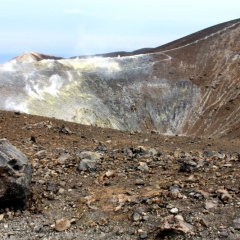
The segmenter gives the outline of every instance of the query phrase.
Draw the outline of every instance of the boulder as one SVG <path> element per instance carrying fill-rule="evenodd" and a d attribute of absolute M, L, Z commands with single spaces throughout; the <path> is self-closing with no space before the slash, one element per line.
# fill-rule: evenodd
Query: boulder
<path fill-rule="evenodd" d="M 5 139 L 0 139 L 0 206 L 3 207 L 24 205 L 28 199 L 30 192 L 31 168 L 30 164 L 28 164 L 28 160 L 26 156 Z"/>

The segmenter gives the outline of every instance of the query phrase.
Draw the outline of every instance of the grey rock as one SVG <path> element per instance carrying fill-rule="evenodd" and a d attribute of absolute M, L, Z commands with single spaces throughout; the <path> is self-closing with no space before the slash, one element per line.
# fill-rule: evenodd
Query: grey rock
<path fill-rule="evenodd" d="M 175 214 L 177 214 L 179 212 L 178 208 L 175 207 L 171 209 L 170 212 L 170 213 Z"/>
<path fill-rule="evenodd" d="M 59 133 L 70 134 L 72 134 L 72 132 L 67 126 L 63 125 L 62 126 L 59 130 Z"/>
<path fill-rule="evenodd" d="M 136 208 L 132 216 L 132 220 L 135 221 L 139 221 L 143 219 L 144 212 L 143 208 L 139 207 L 137 208 Z"/>
<path fill-rule="evenodd" d="M 235 219 L 233 221 L 233 225 L 234 229 L 239 230 L 240 230 L 240 218 Z"/>
<path fill-rule="evenodd" d="M 77 170 L 80 171 L 95 171 L 96 169 L 96 161 L 87 159 L 82 159 L 78 165 Z"/>
<path fill-rule="evenodd" d="M 220 237 L 223 238 L 228 238 L 228 233 L 225 231 L 221 231 L 219 234 Z"/>
<path fill-rule="evenodd" d="M 107 151 L 107 147 L 101 142 L 99 142 L 99 143 L 95 150 L 96 151 L 104 152 Z"/>
<path fill-rule="evenodd" d="M 173 188 L 173 189 L 169 191 L 169 195 L 171 199 L 176 199 L 180 197 L 181 197 L 180 191 L 176 188 Z"/>
<path fill-rule="evenodd" d="M 72 157 L 71 156 L 69 153 L 63 153 L 57 158 L 59 159 L 57 159 L 60 164 L 63 164 Z"/>
<path fill-rule="evenodd" d="M 46 150 L 41 150 L 37 152 L 34 156 L 38 158 L 39 160 L 45 158 L 46 156 Z"/>
<path fill-rule="evenodd" d="M 132 150 L 127 148 L 123 148 L 122 151 L 125 156 L 133 157 L 131 156 L 133 156 L 133 154 Z"/>
<path fill-rule="evenodd" d="M 216 201 L 206 201 L 205 204 L 205 209 L 207 209 L 207 210 L 212 208 L 216 208 L 218 206 L 218 202 Z"/>
<path fill-rule="evenodd" d="M 28 199 L 30 192 L 31 168 L 31 167 L 28 163 L 27 157 L 10 143 L 5 139 L 0 139 L 0 198 L 0 203 L 1 207 L 4 206 L 20 205 L 24 205 Z"/>
<path fill-rule="evenodd" d="M 142 217 L 137 211 L 135 211 L 132 216 L 132 220 L 135 221 L 139 221 L 143 218 Z"/>
<path fill-rule="evenodd" d="M 96 161 L 100 160 L 103 156 L 103 154 L 98 152 L 86 151 L 82 151 L 84 152 L 80 152 L 76 153 L 76 156 L 80 157 L 82 159 L 87 159 L 91 160 Z"/>
<path fill-rule="evenodd" d="M 199 233 L 201 237 L 205 237 L 209 236 L 209 231 L 205 230 Z"/>
<path fill-rule="evenodd" d="M 138 146 L 138 147 L 132 149 L 132 152 L 135 154 L 146 155 L 153 156 L 157 155 L 157 151 L 153 148 L 146 148 L 142 146 Z"/>
<path fill-rule="evenodd" d="M 144 162 L 140 162 L 139 166 L 138 167 L 139 170 L 143 172 L 146 171 L 150 170 L 149 169 L 148 165 Z"/>
<path fill-rule="evenodd" d="M 140 239 L 146 239 L 148 237 L 147 232 L 144 232 L 140 233 L 140 237 L 139 235 Z"/>
<path fill-rule="evenodd" d="M 193 169 L 197 167 L 197 163 L 196 163 L 192 161 L 188 161 L 186 162 L 182 160 L 179 160 L 179 161 L 181 164 L 179 171 L 182 172 L 187 172 L 189 173 L 193 171 Z"/>
<path fill-rule="evenodd" d="M 193 227 L 192 225 L 184 221 L 183 217 L 180 215 L 175 215 L 177 216 L 170 215 L 172 216 L 168 216 L 162 219 L 162 223 L 159 227 L 161 231 L 167 231 L 171 232 L 172 231 L 176 231 L 185 234 L 192 231 Z"/>
<path fill-rule="evenodd" d="M 143 179 L 136 179 L 135 184 L 138 185 L 144 185 L 145 183 Z"/>
<path fill-rule="evenodd" d="M 49 191 L 55 191 L 56 190 L 56 186 L 53 184 L 49 184 L 46 186 L 46 190 Z"/>

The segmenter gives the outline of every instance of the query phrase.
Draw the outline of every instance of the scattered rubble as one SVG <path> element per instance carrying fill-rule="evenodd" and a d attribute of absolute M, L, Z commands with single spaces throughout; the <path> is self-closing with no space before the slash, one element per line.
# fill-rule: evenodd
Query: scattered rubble
<path fill-rule="evenodd" d="M 201 143 L 194 144 L 191 142 L 199 142 L 196 138 L 137 133 L 131 134 L 127 132 L 96 128 L 92 131 L 88 127 L 52 119 L 50 128 L 45 124 L 36 124 L 48 121 L 39 117 L 22 114 L 10 121 L 14 113 L 2 113 L 2 116 L 8 116 L 7 120 L 1 123 L 6 125 L 0 134 L 2 138 L 8 136 L 8 140 L 26 155 L 24 164 L 28 160 L 32 167 L 32 173 L 29 200 L 25 206 L 0 208 L 0 235 L 2 239 L 81 239 L 85 240 L 90 239 L 185 239 L 240 239 L 239 221 L 240 213 L 240 161 L 236 152 L 240 152 L 239 142 L 233 142 L 229 146 L 227 142 L 201 138 Z M 70 135 L 59 131 L 59 126 L 64 126 L 72 130 Z M 105 144 L 108 140 L 107 148 L 102 151 L 97 150 L 100 141 Z M 21 128 L 26 122 L 31 129 Z M 12 129 L 15 134 L 9 134 L 8 129 Z M 34 134 L 36 142 L 29 139 Z M 142 143 L 141 139 L 149 139 Z M 184 166 L 185 171 L 180 170 Z"/>

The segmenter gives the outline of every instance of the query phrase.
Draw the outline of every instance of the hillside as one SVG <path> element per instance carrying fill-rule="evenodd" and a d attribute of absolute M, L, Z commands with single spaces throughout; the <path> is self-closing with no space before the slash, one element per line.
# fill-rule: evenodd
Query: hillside
<path fill-rule="evenodd" d="M 240 78 L 239 69 L 239 51 L 240 47 L 239 38 L 240 29 L 239 19 L 214 26 L 154 49 L 144 49 L 130 53 L 125 53 L 125 57 L 116 52 L 117 57 L 112 57 L 115 53 L 105 55 L 110 57 L 98 57 L 74 59 L 59 59 L 32 53 L 21 56 L 0 66 L 0 110 L 14 110 L 39 115 L 58 118 L 79 123 L 123 130 L 149 132 L 153 130 L 166 134 L 194 135 L 199 136 L 238 138 L 240 133 L 239 112 L 239 82 Z"/>

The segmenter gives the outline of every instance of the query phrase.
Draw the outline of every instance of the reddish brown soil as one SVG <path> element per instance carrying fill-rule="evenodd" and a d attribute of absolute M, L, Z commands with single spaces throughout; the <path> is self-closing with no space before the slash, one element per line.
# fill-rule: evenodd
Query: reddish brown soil
<path fill-rule="evenodd" d="M 5 239 L 64 239 L 138 239 L 147 235 L 146 239 L 161 239 L 166 235 L 170 239 L 200 239 L 217 239 L 226 233 L 229 239 L 239 239 L 239 231 L 233 228 L 233 220 L 240 217 L 240 174 L 239 161 L 236 153 L 240 152 L 239 139 L 212 139 L 195 137 L 173 136 L 166 136 L 154 134 L 133 133 L 87 126 L 36 116 L 0 111 L 0 138 L 6 138 L 15 146 L 28 156 L 33 169 L 31 186 L 32 196 L 24 210 L 8 209 L 2 210 L 4 217 L 0 224 L 1 228 L 0 235 Z M 87 150 L 94 151 L 100 141 L 108 148 L 98 165 L 97 170 L 92 172 L 79 172 L 75 170 L 80 159 L 75 154 L 81 150 Z M 179 154 L 189 153 L 198 163 L 201 153 L 214 151 L 225 153 L 226 157 L 222 159 L 207 158 L 209 166 L 197 169 L 192 172 L 180 172 Z M 169 210 L 175 206 L 186 222 L 194 226 L 191 231 L 183 235 L 172 229 L 164 230 L 162 226 L 165 217 L 170 216 Z M 143 155 L 130 157 L 123 154 L 121 149 L 141 146 L 155 148 L 159 153 L 154 157 Z M 205 203 L 217 197 L 218 189 L 226 189 L 232 197 L 226 201 L 221 201 L 219 195 L 218 206 L 210 209 L 205 209 Z M 55 230 L 55 221 L 64 217 L 72 221 L 71 226 L 68 230 L 61 232 Z M 169 188 L 173 185 L 180 185 L 180 191 L 184 198 L 172 199 L 169 194 Z M 143 210 L 147 220 L 133 221 L 133 214 L 140 206 Z M 63 165 L 58 162 L 60 147 L 71 155 Z M 149 168 L 147 171 L 141 172 L 138 168 L 140 162 L 146 162 Z M 40 150 L 46 150 L 46 155 L 39 159 L 34 155 Z M 198 194 L 205 191 L 210 197 L 191 197 L 191 194 Z M 113 175 L 109 177 L 105 176 L 108 171 L 112 171 Z M 68 129 L 68 133 L 63 133 L 61 129 Z M 142 185 L 135 182 L 139 180 L 143 181 Z M 26 229 L 24 231 L 16 230 L 20 228 Z"/>

